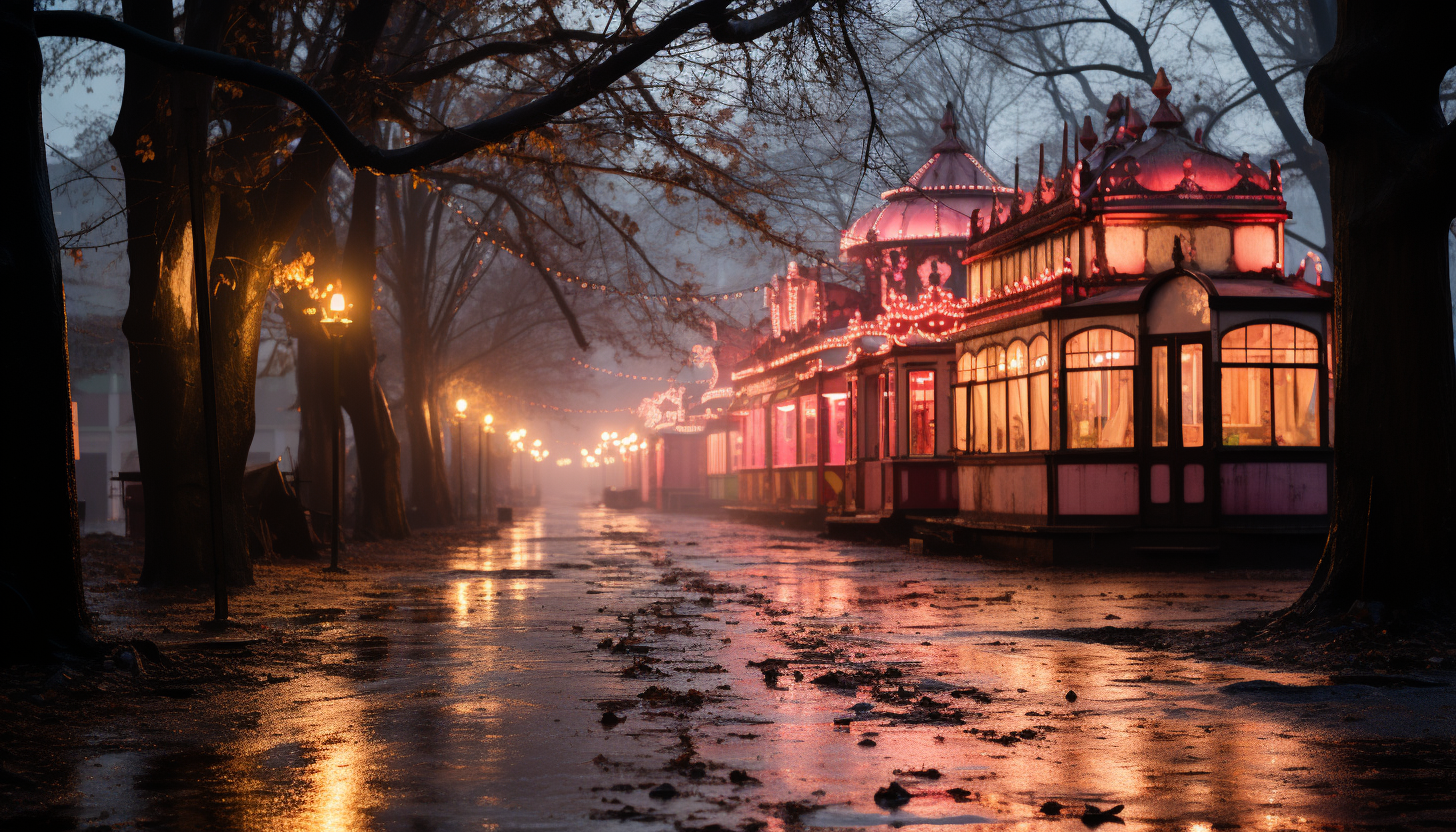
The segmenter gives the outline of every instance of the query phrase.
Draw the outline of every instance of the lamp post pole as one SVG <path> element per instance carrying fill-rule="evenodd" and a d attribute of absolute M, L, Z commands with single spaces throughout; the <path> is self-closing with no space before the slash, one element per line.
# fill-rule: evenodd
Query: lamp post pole
<path fill-rule="evenodd" d="M 491 461 L 491 435 L 494 431 L 492 426 L 493 416 L 488 413 L 484 419 L 484 472 L 486 503 L 490 516 L 494 516 L 495 508 L 493 493 L 493 482 L 490 471 Z"/>
<path fill-rule="evenodd" d="M 347 307 L 342 293 L 334 293 L 330 300 L 329 310 L 321 322 L 330 340 L 332 359 L 331 436 L 331 475 L 332 495 L 331 518 L 331 549 L 330 566 L 324 571 L 334 573 L 347 572 L 339 566 L 343 501 L 344 440 L 340 396 L 341 342 L 350 320 L 342 316 Z"/>
<path fill-rule="evenodd" d="M 463 449 L 463 425 L 468 404 L 466 400 L 462 398 L 455 402 L 456 412 L 454 417 L 455 425 L 455 449 L 457 477 L 456 522 L 463 522 L 465 509 Z"/>
<path fill-rule="evenodd" d="M 483 491 L 482 487 L 483 471 L 483 455 L 484 425 L 482 421 L 477 427 L 477 497 L 476 516 L 477 528 L 482 524 L 482 511 Z"/>
<path fill-rule="evenodd" d="M 332 461 L 332 513 L 331 558 L 330 571 L 339 572 L 339 556 L 343 500 L 342 488 L 343 480 L 343 457 L 344 445 L 340 396 L 341 337 L 331 337 L 332 367 L 332 393 L 331 408 L 332 426 L 331 435 L 333 448 Z"/>

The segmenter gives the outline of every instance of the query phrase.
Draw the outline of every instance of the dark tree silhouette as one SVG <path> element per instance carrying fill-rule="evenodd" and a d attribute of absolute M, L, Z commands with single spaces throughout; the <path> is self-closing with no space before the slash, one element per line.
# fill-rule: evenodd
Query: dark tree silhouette
<path fill-rule="evenodd" d="M 1446 238 L 1456 214 L 1456 125 L 1445 121 L 1438 97 L 1442 79 L 1456 64 L 1456 5 L 1404 0 L 1340 0 L 1335 45 L 1310 72 L 1305 102 L 1307 125 L 1330 159 L 1336 289 L 1335 486 L 1330 534 L 1312 586 L 1293 610 L 1296 617 L 1345 613 L 1355 601 L 1373 602 L 1410 615 L 1451 615 L 1451 590 L 1456 584 L 1456 430 L 1456 376 Z"/>
<path fill-rule="evenodd" d="M 739 19 L 729 0 L 701 0 L 676 9 L 650 28 L 582 38 L 604 45 L 548 90 L 496 114 L 403 147 L 385 150 L 362 141 L 351 131 L 359 96 L 336 112 L 327 96 L 298 77 L 253 59 L 266 56 L 215 52 L 226 20 L 222 4 L 190 3 L 183 43 L 173 41 L 169 4 L 130 0 L 122 6 L 129 23 L 82 12 L 38 11 L 26 0 L 12 0 L 0 8 L 11 111 L 22 114 L 24 128 L 6 133 L 23 222 L 8 223 L 2 261 L 28 308 L 42 311 L 36 322 L 45 357 L 26 362 L 36 396 L 36 448 L 53 460 L 16 509 L 45 531 L 32 552 L 6 554 L 2 579 L 18 610 L 28 604 L 34 626 L 23 632 L 28 646 L 50 639 L 77 639 L 85 624 L 80 568 L 64 304 L 39 105 L 42 74 L 38 37 L 71 37 L 107 42 L 128 52 L 128 74 L 148 75 L 141 87 L 164 102 L 202 101 L 193 113 L 181 107 L 142 109 L 136 119 L 158 130 L 117 136 L 121 156 L 151 162 L 169 150 L 155 174 L 158 198 L 147 230 L 161 246 L 157 253 L 178 277 L 190 256 L 179 244 L 192 236 L 177 233 L 191 214 L 180 178 L 187 158 L 177 151 L 191 120 L 206 119 L 208 88 L 182 75 L 190 73 L 222 79 L 292 101 L 311 119 L 289 159 L 290 171 L 242 199 L 208 200 L 206 240 L 214 249 L 210 276 L 218 273 L 218 255 L 224 251 L 231 274 L 212 300 L 215 325 L 230 349 L 219 350 L 218 397 L 250 403 L 263 299 L 277 258 L 337 156 L 352 168 L 399 174 L 442 162 L 532 130 L 602 94 L 616 82 L 696 28 L 704 26 L 718 43 L 744 44 L 794 24 L 814 10 L 814 0 L 793 0 L 750 19 Z M 227 570 L 234 581 L 248 579 L 241 523 L 241 459 L 252 431 L 251 407 L 221 408 L 225 492 L 229 495 Z M 349 77 L 363 70 L 390 16 L 390 0 L 362 0 L 351 8 L 325 81 L 347 94 Z M 170 546 L 162 578 L 195 580 L 210 572 L 210 530 L 205 522 L 181 522 L 202 514 L 196 488 L 174 489 L 173 520 L 190 538 Z M 186 333 L 186 282 L 157 276 L 156 293 L 170 299 L 161 326 Z M 149 357 L 175 379 L 196 378 L 196 360 L 174 351 Z M 151 407 L 191 412 L 188 395 L 157 387 Z M 197 470 L 185 432 L 178 452 L 166 460 L 182 470 Z M 141 422 L 147 369 L 137 378 L 137 356 L 132 359 Z M 484 51 L 520 49 L 522 40 L 478 47 Z M 141 109 L 129 79 L 124 99 Z M 167 342 L 185 347 L 189 339 L 169 337 Z M 134 323 L 130 334 L 155 321 Z"/>

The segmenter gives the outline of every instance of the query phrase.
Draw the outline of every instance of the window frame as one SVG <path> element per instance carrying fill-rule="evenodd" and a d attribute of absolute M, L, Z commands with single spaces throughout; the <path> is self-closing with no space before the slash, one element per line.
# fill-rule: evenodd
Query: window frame
<path fill-rule="evenodd" d="M 937 440 L 937 413 L 938 403 L 936 389 L 939 370 L 933 366 L 911 366 L 906 368 L 906 408 L 907 444 L 905 456 L 912 458 L 927 458 L 936 456 Z M 921 374 L 928 374 L 930 379 L 928 399 L 923 399 L 921 403 L 928 405 L 930 414 L 929 429 L 930 450 L 927 454 L 914 451 L 917 437 L 915 424 L 916 396 L 914 377 Z"/>
<path fill-rule="evenodd" d="M 963 352 L 957 359 L 952 389 L 953 421 L 959 412 L 965 413 L 964 425 L 951 425 L 955 441 L 952 451 L 958 454 L 985 456 L 1000 456 L 1051 452 L 1051 362 L 1050 336 L 1043 332 L 1036 332 L 1028 337 L 1017 335 L 1004 344 L 986 343 L 979 350 Z M 1026 450 L 1011 450 L 1010 425 L 1010 390 L 1023 381 L 1027 392 L 1024 429 Z M 1034 398 L 1032 392 L 1039 381 L 1047 385 L 1045 448 L 1033 448 Z M 997 450 L 991 430 L 998 404 L 1006 434 L 1001 450 Z M 1008 365 L 1012 349 L 1019 343 L 1026 366 L 1018 369 Z M 1045 363 L 1039 368 L 1034 366 L 1034 347 L 1039 340 L 1046 343 Z M 985 450 L 977 448 L 977 426 L 986 425 Z M 983 402 L 977 402 L 977 387 L 985 387 Z"/>
<path fill-rule="evenodd" d="M 1327 344 L 1323 334 L 1309 326 L 1278 318 L 1262 318 L 1242 322 L 1216 332 L 1215 343 L 1218 349 L 1217 373 L 1219 398 L 1217 415 L 1219 435 L 1216 447 L 1223 451 L 1246 449 L 1251 452 L 1267 451 L 1275 449 L 1302 450 L 1328 448 L 1328 389 Z M 1279 369 L 1316 370 L 1314 387 L 1317 397 L 1318 436 L 1315 444 L 1303 445 L 1279 444 L 1276 440 L 1278 432 L 1277 408 L 1271 406 L 1269 418 L 1269 442 L 1262 444 L 1227 444 L 1224 432 L 1223 415 L 1224 411 L 1223 386 L 1225 369 L 1261 369 L 1269 371 L 1269 395 L 1272 403 L 1275 392 L 1274 371 Z M 1224 338 L 1236 332 L 1259 326 L 1271 326 L 1269 347 L 1270 360 L 1266 362 L 1230 361 L 1225 360 Z M 1296 331 L 1310 334 L 1315 340 L 1313 362 L 1275 362 L 1272 326 L 1287 326 Z M 1299 348 L 1297 344 L 1293 349 L 1297 358 L 1298 350 L 1311 348 Z M 1244 346 L 1243 350 L 1247 359 L 1248 346 Z"/>
<path fill-rule="evenodd" d="M 1060 431 L 1062 449 L 1068 451 L 1102 453 L 1123 453 L 1140 448 L 1138 424 L 1142 366 L 1140 362 L 1138 336 L 1120 327 L 1098 322 L 1063 335 L 1059 346 L 1060 378 L 1057 395 L 1060 399 Z M 1104 447 L 1074 447 L 1071 442 L 1072 407 L 1069 400 L 1073 374 L 1090 373 L 1109 373 L 1114 371 L 1128 371 L 1130 375 L 1129 404 L 1132 409 L 1128 419 L 1132 432 L 1132 444 Z M 1068 346 L 1076 337 L 1098 330 L 1104 330 L 1127 337 L 1132 343 L 1123 353 L 1130 357 L 1130 363 L 1110 364 L 1103 366 L 1071 367 L 1068 358 Z M 1089 350 L 1086 355 L 1096 354 Z"/>

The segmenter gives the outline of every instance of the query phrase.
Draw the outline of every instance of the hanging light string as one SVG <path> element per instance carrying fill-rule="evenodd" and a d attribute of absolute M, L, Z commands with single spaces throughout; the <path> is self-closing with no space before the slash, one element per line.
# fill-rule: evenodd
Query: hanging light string
<path fill-rule="evenodd" d="M 624 379 L 644 381 L 701 384 L 707 384 L 710 380 L 693 380 L 682 382 L 673 377 L 659 376 L 646 376 L 616 371 L 587 364 L 574 356 L 569 359 L 574 363 L 586 369 Z"/>
<path fill-rule="evenodd" d="M 589 414 L 635 413 L 635 408 L 591 409 L 577 409 L 541 403 L 529 400 L 504 392 L 498 392 L 494 395 L 506 397 L 530 406 L 560 412 L 576 414 Z"/>
<path fill-rule="evenodd" d="M 685 303 L 698 304 L 740 299 L 746 295 L 760 292 L 770 284 L 763 283 L 737 291 L 705 294 L 699 293 L 652 294 L 624 290 L 608 284 L 593 281 L 529 260 L 525 253 L 519 252 L 495 237 L 483 224 L 466 213 L 443 188 L 428 181 L 417 178 L 415 182 L 417 186 L 421 183 L 429 190 L 439 192 L 444 203 L 469 226 L 476 231 L 476 239 L 518 258 L 571 286 L 590 291 L 599 291 L 609 294 L 665 303 Z M 494 229 L 503 237 L 506 231 L 497 224 Z"/>

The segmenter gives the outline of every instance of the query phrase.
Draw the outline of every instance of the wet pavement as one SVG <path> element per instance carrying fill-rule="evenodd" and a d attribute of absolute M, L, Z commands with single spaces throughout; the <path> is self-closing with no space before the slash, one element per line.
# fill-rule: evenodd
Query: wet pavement
<path fill-rule="evenodd" d="M 198 698 L 160 696 L 145 720 L 85 726 L 60 795 L 45 812 L 10 819 L 22 828 L 315 829 L 769 829 L 1000 825 L 1028 829 L 1103 824 L 1186 831 L 1454 825 L 1456 688 L 1328 684 L 1328 677 L 1204 661 L 1155 651 L 1070 640 L 1064 630 L 1102 626 L 1204 629 L 1286 606 L 1309 580 L 1302 572 L 1147 573 L 1036 570 L 820 540 L 813 535 L 700 518 L 561 507 L 534 511 L 494 540 L 458 547 L 414 569 L 365 570 L 331 581 L 328 606 L 286 610 L 258 590 L 237 598 L 239 618 L 300 639 L 307 659 L 250 687 Z M 898 781 L 911 798 L 898 808 L 875 803 L 875 792 Z M 185 650 L 196 633 L 156 637 L 163 650 Z M 1085 803 L 1122 813 L 1082 820 Z M 1068 806 L 1059 816 L 1038 811 L 1049 800 Z"/>

